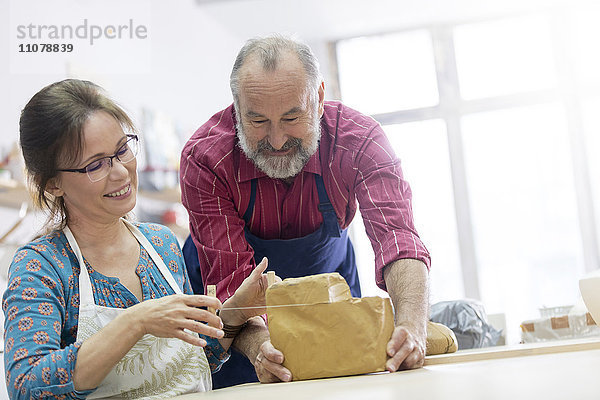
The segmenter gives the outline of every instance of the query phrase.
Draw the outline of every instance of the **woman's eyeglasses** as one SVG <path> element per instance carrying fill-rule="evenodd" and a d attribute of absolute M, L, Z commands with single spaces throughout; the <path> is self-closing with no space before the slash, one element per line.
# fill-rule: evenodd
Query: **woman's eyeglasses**
<path fill-rule="evenodd" d="M 92 182 L 96 182 L 101 180 L 109 174 L 113 165 L 113 159 L 115 158 L 123 164 L 130 162 L 137 156 L 139 149 L 139 139 L 137 135 L 131 134 L 127 135 L 127 140 L 117 151 L 114 155 L 101 158 L 93 161 L 83 168 L 77 169 L 60 169 L 57 171 L 70 172 L 86 173 L 91 181 Z"/>

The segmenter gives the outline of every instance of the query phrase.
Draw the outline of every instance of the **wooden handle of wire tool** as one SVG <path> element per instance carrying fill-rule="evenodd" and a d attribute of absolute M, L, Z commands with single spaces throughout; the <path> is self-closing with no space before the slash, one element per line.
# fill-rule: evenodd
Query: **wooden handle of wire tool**
<path fill-rule="evenodd" d="M 216 297 L 216 285 L 207 285 L 207 296 L 212 297 Z M 213 314 L 215 314 L 216 310 L 212 307 L 208 307 L 208 311 Z"/>
<path fill-rule="evenodd" d="M 268 271 L 267 273 L 267 277 L 268 287 L 270 287 L 274 282 L 275 284 L 275 277 L 276 275 L 274 271 Z"/>

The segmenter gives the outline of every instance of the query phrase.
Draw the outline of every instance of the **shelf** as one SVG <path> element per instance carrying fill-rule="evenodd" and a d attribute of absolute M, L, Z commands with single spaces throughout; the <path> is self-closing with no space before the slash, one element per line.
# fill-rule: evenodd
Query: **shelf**
<path fill-rule="evenodd" d="M 32 202 L 32 199 L 26 187 L 22 184 L 9 185 L 5 185 L 5 182 L 0 182 L 0 206 L 10 208 L 20 208 L 23 202 L 28 202 L 31 206 Z"/>

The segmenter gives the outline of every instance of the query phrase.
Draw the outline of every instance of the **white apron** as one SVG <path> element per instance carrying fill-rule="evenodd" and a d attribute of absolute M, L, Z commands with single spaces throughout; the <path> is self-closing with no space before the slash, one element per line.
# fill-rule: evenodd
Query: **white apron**
<path fill-rule="evenodd" d="M 203 348 L 189 344 L 177 338 L 159 338 L 146 333 L 110 372 L 95 391 L 87 397 L 88 399 L 113 397 L 134 399 L 149 398 L 169 398 L 180 394 L 212 390 L 210 368 Z M 126 309 L 99 306 L 94 303 L 91 280 L 78 245 L 70 229 L 65 227 L 64 232 L 78 260 L 80 267 L 79 283 L 80 299 L 77 341 L 84 341 L 104 327 Z M 169 270 L 148 240 L 136 227 L 126 220 L 122 220 L 140 244 L 149 254 L 151 258 L 176 294 L 182 293 Z"/>

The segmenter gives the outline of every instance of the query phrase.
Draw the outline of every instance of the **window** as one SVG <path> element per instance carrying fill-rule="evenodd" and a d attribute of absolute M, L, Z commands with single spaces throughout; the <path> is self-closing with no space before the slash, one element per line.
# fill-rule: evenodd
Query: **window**
<path fill-rule="evenodd" d="M 420 30 L 402 34 L 395 34 L 370 38 L 359 38 L 339 43 L 338 62 L 345 67 L 339 69 L 341 90 L 344 94 L 344 100 L 348 105 L 365 113 L 372 114 L 437 105 L 438 101 L 438 94 L 435 76 L 435 67 L 432 50 L 431 37 L 428 31 Z"/>
<path fill-rule="evenodd" d="M 600 6 L 561 6 L 523 15 L 429 27 L 382 35 L 341 40 L 336 43 L 340 96 L 345 103 L 379 120 L 402 163 L 404 173 L 412 188 L 416 227 L 432 255 L 431 302 L 473 296 L 483 301 L 488 313 L 506 313 L 508 342 L 518 342 L 520 321 L 538 317 L 538 307 L 572 304 L 579 298 L 578 279 L 586 272 L 599 268 L 600 220 L 600 162 L 594 155 L 600 146 L 600 51 L 598 46 Z M 372 251 L 357 216 L 351 227 L 364 294 L 375 294 Z"/>
<path fill-rule="evenodd" d="M 454 211 L 454 206 L 445 125 L 442 119 L 386 126 L 386 133 L 396 154 L 400 158 L 405 179 L 410 183 L 413 194 L 414 217 L 417 230 L 431 253 L 435 255 L 434 264 L 439 267 L 431 269 L 431 298 L 433 302 L 463 297 L 463 293 L 457 232 Z M 352 240 L 357 250 L 357 262 L 359 266 L 359 275 L 363 296 L 388 295 L 374 285 L 374 255 L 368 241 L 359 212 L 351 225 Z M 411 151 L 420 148 L 420 152 Z"/>
<path fill-rule="evenodd" d="M 597 97 L 583 102 L 583 125 L 585 136 L 584 136 L 587 159 L 589 167 L 589 179 L 591 183 L 592 200 L 595 205 L 600 205 L 600 157 L 596 156 L 600 150 L 600 98 Z M 595 216 L 596 226 L 600 228 L 600 206 L 595 209 Z M 596 236 L 597 244 L 600 248 L 600 236 Z"/>
<path fill-rule="evenodd" d="M 600 85 L 600 48 L 599 44 L 600 36 L 600 26 L 598 23 L 598 17 L 600 14 L 600 4 L 596 4 L 578 8 L 571 14 L 571 33 L 572 55 L 575 67 L 576 76 L 580 84 L 588 87 L 594 85 L 597 93 L 597 86 Z"/>
<path fill-rule="evenodd" d="M 572 166 L 568 151 L 569 145 L 564 114 L 560 104 L 546 104 L 466 115 L 463 119 L 463 129 L 467 177 L 479 271 L 482 300 L 488 310 L 513 310 L 507 317 L 507 324 L 514 327 L 532 316 L 531 311 L 542 305 L 551 306 L 574 303 L 578 295 L 578 278 L 584 271 Z M 529 305 L 529 310 L 518 305 Z"/>
<path fill-rule="evenodd" d="M 504 19 L 461 25 L 454 28 L 454 42 L 460 90 L 462 98 L 467 100 L 505 95 L 536 90 L 550 89 L 556 85 L 556 77 L 553 59 L 552 39 L 549 18 L 541 16 Z"/>
<path fill-rule="evenodd" d="M 447 149 L 446 128 L 444 120 L 436 119 L 409 123 L 386 126 L 386 132 L 397 156 L 401 159 L 404 176 L 411 186 L 413 194 L 413 209 L 416 228 L 431 254 L 435 256 L 435 264 L 439 267 L 431 269 L 431 301 L 440 301 L 445 299 L 461 297 L 463 292 L 458 249 L 458 243 L 450 169 L 450 162 Z M 413 149 L 419 149 L 416 153 Z"/>

